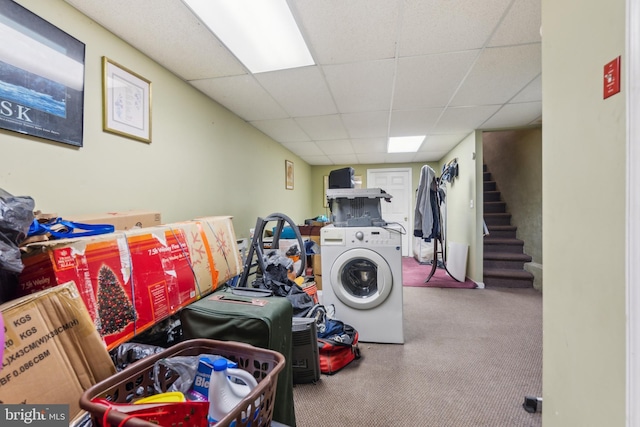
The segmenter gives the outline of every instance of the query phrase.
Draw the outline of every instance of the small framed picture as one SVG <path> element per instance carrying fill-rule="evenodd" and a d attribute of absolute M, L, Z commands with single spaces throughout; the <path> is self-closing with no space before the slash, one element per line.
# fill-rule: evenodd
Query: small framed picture
<path fill-rule="evenodd" d="M 151 143 L 151 82 L 128 69 L 104 57 L 102 58 L 103 72 L 103 130 L 109 132 L 144 142 Z"/>
<path fill-rule="evenodd" d="M 294 188 L 294 165 L 292 161 L 286 160 L 285 161 L 285 188 L 288 190 L 293 190 Z"/>

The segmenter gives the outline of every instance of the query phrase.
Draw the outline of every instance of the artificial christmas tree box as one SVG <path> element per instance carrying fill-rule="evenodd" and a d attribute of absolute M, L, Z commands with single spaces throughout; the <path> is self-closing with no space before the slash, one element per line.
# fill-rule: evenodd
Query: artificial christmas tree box
<path fill-rule="evenodd" d="M 241 274 L 244 268 L 233 225 L 231 216 L 211 216 L 207 217 L 197 218 L 193 221 L 197 223 L 202 233 L 203 238 L 208 248 L 213 285 L 212 290 L 214 290 L 220 285 Z"/>
<path fill-rule="evenodd" d="M 214 266 L 213 253 L 206 235 L 205 235 L 202 227 L 202 223 L 195 221 L 186 221 L 168 224 L 165 226 L 171 230 L 179 230 L 185 237 L 195 282 L 196 299 L 198 299 L 212 292 L 215 283 L 217 284 L 219 274 L 217 270 L 211 266 Z"/>
<path fill-rule="evenodd" d="M 133 337 L 136 332 L 136 313 L 134 303 L 133 283 L 131 277 L 131 260 L 126 236 L 122 231 L 95 236 L 64 239 L 33 243 L 27 246 L 28 252 L 22 259 L 24 268 L 19 277 L 18 295 L 26 295 L 71 281 L 75 283 L 81 297 L 98 332 L 103 338 L 107 348 L 111 349 Z"/>
<path fill-rule="evenodd" d="M 197 300 L 198 296 L 192 261 L 184 230 L 180 228 L 163 226 L 126 231 L 126 235 L 132 270 L 131 280 L 136 312 L 136 333 L 140 333 L 173 314 L 183 307 Z"/>
<path fill-rule="evenodd" d="M 70 419 L 80 413 L 79 400 L 85 390 L 116 373 L 116 369 L 74 283 L 70 282 L 11 301 L 0 306 L 5 325 L 5 347 L 0 375 L 0 401 L 5 404 L 68 404 Z"/>
<path fill-rule="evenodd" d="M 80 223 L 93 224 L 109 224 L 114 226 L 116 230 L 128 230 L 136 228 L 143 228 L 157 226 L 161 225 L 161 213 L 156 211 L 132 210 L 131 211 L 113 212 L 94 214 L 65 216 L 64 219 Z"/>

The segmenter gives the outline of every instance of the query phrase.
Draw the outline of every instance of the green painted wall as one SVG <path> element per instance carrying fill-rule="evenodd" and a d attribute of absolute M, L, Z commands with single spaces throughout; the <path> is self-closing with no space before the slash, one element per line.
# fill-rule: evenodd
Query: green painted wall
<path fill-rule="evenodd" d="M 626 287 L 625 283 L 626 255 L 626 84 L 625 80 L 626 0 L 600 0 L 568 1 L 542 0 L 542 73 L 543 103 L 542 158 L 543 170 L 543 259 L 545 280 L 543 298 L 543 426 L 548 427 L 625 427 L 626 371 Z M 622 55 L 622 92 L 603 100 L 603 71 L 605 64 Z"/>
<path fill-rule="evenodd" d="M 482 218 L 483 212 L 482 208 L 483 197 L 481 177 L 481 160 L 475 161 L 482 158 L 481 132 L 474 132 L 469 135 L 441 160 L 441 167 L 455 159 L 457 160 L 459 172 L 457 177 L 451 183 L 446 184 L 447 234 L 447 242 L 454 242 L 468 246 L 468 252 L 466 276 L 477 282 L 483 282 L 483 273 Z"/>

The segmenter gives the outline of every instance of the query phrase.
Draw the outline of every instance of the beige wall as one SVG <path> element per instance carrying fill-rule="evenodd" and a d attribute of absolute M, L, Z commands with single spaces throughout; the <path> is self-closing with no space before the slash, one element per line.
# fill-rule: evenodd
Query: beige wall
<path fill-rule="evenodd" d="M 246 238 L 257 217 L 280 211 L 298 222 L 310 216 L 310 167 L 303 161 L 160 66 L 60 0 L 18 0 L 20 4 L 86 44 L 85 73 L 84 146 L 79 148 L 0 130 L 0 187 L 14 195 L 28 195 L 35 199 L 37 210 L 67 215 L 134 209 L 160 210 L 166 223 L 208 215 L 232 215 L 237 236 Z M 106 56 L 152 81 L 152 144 L 146 144 L 102 131 L 101 56 Z M 294 161 L 295 187 L 293 191 L 285 189 L 284 159 Z"/>
<path fill-rule="evenodd" d="M 625 426 L 625 265 L 626 107 L 624 67 L 627 62 L 625 55 L 625 0 L 569 2 L 542 0 L 543 174 L 543 253 L 545 280 L 543 298 L 544 321 L 543 330 L 543 426 L 548 427 Z M 620 55 L 623 63 L 622 92 L 603 101 L 603 66 Z"/>

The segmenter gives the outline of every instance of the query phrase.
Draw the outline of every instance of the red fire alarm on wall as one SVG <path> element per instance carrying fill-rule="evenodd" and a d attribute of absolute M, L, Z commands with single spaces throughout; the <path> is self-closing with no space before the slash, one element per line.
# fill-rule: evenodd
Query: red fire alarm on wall
<path fill-rule="evenodd" d="M 604 84 L 603 99 L 606 99 L 611 96 L 615 94 L 620 92 L 620 68 L 621 58 L 619 55 L 618 57 L 604 66 Z"/>

